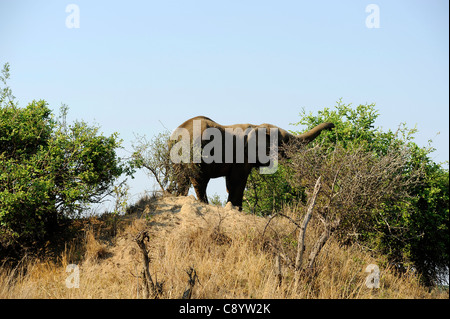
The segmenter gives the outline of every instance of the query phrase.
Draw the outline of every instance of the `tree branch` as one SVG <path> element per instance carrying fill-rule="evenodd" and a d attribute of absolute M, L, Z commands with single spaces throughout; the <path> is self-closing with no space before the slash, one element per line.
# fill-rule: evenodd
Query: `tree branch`
<path fill-rule="evenodd" d="M 303 222 L 300 228 L 298 239 L 297 256 L 296 255 L 295 269 L 300 271 L 303 256 L 304 246 L 305 235 L 307 226 L 312 214 L 315 204 L 316 198 L 321 186 L 320 179 L 321 181 L 321 177 L 319 177 L 316 182 L 312 196 L 305 216 L 303 220 Z"/>

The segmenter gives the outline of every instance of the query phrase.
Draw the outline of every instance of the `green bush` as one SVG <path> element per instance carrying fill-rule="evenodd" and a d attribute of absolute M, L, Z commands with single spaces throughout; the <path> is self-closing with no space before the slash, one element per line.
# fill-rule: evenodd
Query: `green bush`
<path fill-rule="evenodd" d="M 283 162 L 279 162 L 277 171 L 273 174 L 259 174 L 258 170 L 253 170 L 249 176 L 246 187 L 243 204 L 243 210 L 249 212 L 262 216 L 273 214 L 275 212 L 283 210 L 285 205 L 293 204 L 299 202 L 304 202 L 306 199 L 306 195 L 304 189 L 301 185 L 293 185 L 288 182 L 290 172 Z"/>
<path fill-rule="evenodd" d="M 385 255 L 388 261 L 397 265 L 399 269 L 415 269 L 421 274 L 423 282 L 427 285 L 436 284 L 442 270 L 448 267 L 449 261 L 448 253 L 449 243 L 449 177 L 448 168 L 433 162 L 429 156 L 434 150 L 431 146 L 419 147 L 413 140 L 417 129 L 408 129 L 405 124 L 400 124 L 397 131 L 385 131 L 375 127 L 375 122 L 379 114 L 374 104 L 353 107 L 339 101 L 334 109 L 326 108 L 313 115 L 302 112 L 298 123 L 293 125 L 305 125 L 307 130 L 323 122 L 334 122 L 335 130 L 324 132 L 303 150 L 303 158 L 315 163 L 310 167 L 303 165 L 303 176 L 299 176 L 295 170 L 299 169 L 299 158 L 293 157 L 285 162 L 282 170 L 272 175 L 259 176 L 256 171 L 252 172 L 245 193 L 246 205 L 244 209 L 262 214 L 280 209 L 280 202 L 292 204 L 304 200 L 303 190 L 310 189 L 319 175 L 338 173 L 333 171 L 340 159 L 355 158 L 339 172 L 339 182 L 348 184 L 354 179 L 355 185 L 360 184 L 359 188 L 367 188 L 369 182 L 376 186 L 380 179 L 371 179 L 361 184 L 360 177 L 372 170 L 371 165 L 385 165 L 391 176 L 383 176 L 385 185 L 392 187 L 391 182 L 408 181 L 401 189 L 402 194 L 401 199 L 393 193 L 384 194 L 382 199 L 368 196 L 362 191 L 360 195 L 351 197 L 352 202 L 345 213 L 346 218 L 339 221 L 339 237 L 347 244 L 350 238 L 372 251 Z M 392 157 L 400 166 L 392 169 Z M 342 204 L 339 212 L 334 212 L 339 216 L 343 216 Z M 375 189 L 371 191 L 372 195 L 380 192 Z M 349 215 L 350 206 L 354 213 Z M 334 184 L 337 193 L 339 185 Z M 297 176 L 294 184 L 292 176 Z M 339 198 L 333 198 L 337 203 Z"/>
<path fill-rule="evenodd" d="M 13 244 L 28 245 L 49 235 L 56 230 L 59 222 L 63 219 L 77 215 L 91 203 L 98 203 L 114 190 L 114 183 L 121 174 L 129 171 L 127 167 L 116 154 L 116 150 L 120 145 L 117 132 L 108 137 L 99 134 L 99 128 L 80 121 L 70 124 L 66 123 L 67 107 L 61 107 L 61 118 L 55 118 L 45 101 L 33 101 L 24 108 L 19 108 L 6 84 L 9 74 L 9 66 L 6 64 L 3 70 L 1 79 L 6 88 L 1 89 L 0 108 L 0 243 L 4 248 Z"/>

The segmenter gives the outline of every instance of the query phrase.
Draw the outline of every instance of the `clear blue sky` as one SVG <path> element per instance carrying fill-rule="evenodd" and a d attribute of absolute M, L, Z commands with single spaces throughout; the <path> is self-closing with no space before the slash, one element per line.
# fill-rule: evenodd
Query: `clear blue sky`
<path fill-rule="evenodd" d="M 436 162 L 449 160 L 449 2 L 445 0 L 399 1 L 263 1 L 232 0 L 222 1 L 64 1 L 20 1 L 0 0 L 0 63 L 10 62 L 12 79 L 9 84 L 22 107 L 34 99 L 45 99 L 57 113 L 62 102 L 70 106 L 69 119 L 80 119 L 100 125 L 106 135 L 118 131 L 128 151 L 135 133 L 150 137 L 163 130 L 163 126 L 173 129 L 188 118 L 197 115 L 207 115 L 221 124 L 244 123 L 271 123 L 287 129 L 295 129 L 289 124 L 297 121 L 301 108 L 313 112 L 334 105 L 341 96 L 345 103 L 361 104 L 374 102 L 381 113 L 377 126 L 395 130 L 400 122 L 406 122 L 409 127 L 418 126 L 417 143 L 425 146 L 430 138 L 437 150 L 433 155 Z M 72 3 L 80 8 L 80 27 L 71 29 L 66 27 L 66 6 Z M 372 3 L 378 5 L 380 28 L 366 28 L 366 6 Z M 139 175 L 130 185 L 133 195 L 152 188 L 153 182 Z M 224 181 L 220 179 L 211 185 L 208 194 L 217 193 L 225 198 Z"/>

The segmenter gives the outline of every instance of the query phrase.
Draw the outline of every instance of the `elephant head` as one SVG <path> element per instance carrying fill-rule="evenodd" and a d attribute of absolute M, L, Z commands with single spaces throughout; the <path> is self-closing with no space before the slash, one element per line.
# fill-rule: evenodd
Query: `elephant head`
<path fill-rule="evenodd" d="M 264 144 L 266 148 L 265 153 L 269 154 L 271 150 L 270 147 L 273 147 L 274 141 L 276 141 L 277 155 L 281 157 L 287 157 L 282 146 L 285 145 L 293 144 L 299 147 L 303 146 L 309 143 L 313 140 L 320 135 L 321 131 L 326 130 L 330 130 L 335 127 L 333 123 L 325 122 L 302 134 L 298 135 L 294 135 L 283 129 L 270 124 L 263 124 L 259 125 L 254 128 L 254 134 L 257 135 L 260 131 L 257 129 L 262 129 L 262 132 L 265 132 L 266 143 Z M 277 137 L 275 140 L 270 132 L 277 132 Z M 259 160 L 256 166 L 265 166 L 268 164 L 261 163 Z"/>
<path fill-rule="evenodd" d="M 280 148 L 283 144 L 296 143 L 303 145 L 313 141 L 324 130 L 328 130 L 334 127 L 334 123 L 323 123 L 300 135 L 293 135 L 285 130 L 270 124 L 253 125 L 249 124 L 221 125 L 206 117 L 200 116 L 188 120 L 177 128 L 170 139 L 177 140 L 179 136 L 188 140 L 190 144 L 195 146 L 197 142 L 201 153 L 196 163 L 197 167 L 194 174 L 189 174 L 177 181 L 183 185 L 181 195 L 187 195 L 190 183 L 193 184 L 198 199 L 207 203 L 206 188 L 210 179 L 225 176 L 229 202 L 241 209 L 244 191 L 249 174 L 253 168 L 272 166 L 270 172 L 274 173 L 273 164 L 282 153 Z M 172 145 L 171 155 L 179 153 L 179 148 L 174 147 L 174 142 Z M 193 165 L 186 162 L 180 165 Z M 171 157 L 172 161 L 181 164 Z"/>

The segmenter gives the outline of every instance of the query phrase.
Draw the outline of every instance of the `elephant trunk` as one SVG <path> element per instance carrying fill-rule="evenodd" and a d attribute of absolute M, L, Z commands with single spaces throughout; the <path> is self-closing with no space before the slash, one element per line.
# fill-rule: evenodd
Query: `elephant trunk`
<path fill-rule="evenodd" d="M 334 124 L 326 122 L 327 123 L 322 123 L 318 125 L 309 131 L 298 136 L 298 138 L 302 143 L 306 143 L 306 144 L 312 141 L 318 136 L 319 136 L 322 130 L 329 130 L 333 128 L 334 128 Z"/>

